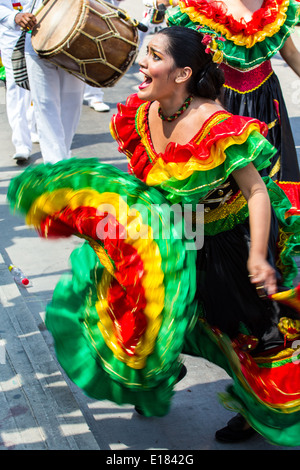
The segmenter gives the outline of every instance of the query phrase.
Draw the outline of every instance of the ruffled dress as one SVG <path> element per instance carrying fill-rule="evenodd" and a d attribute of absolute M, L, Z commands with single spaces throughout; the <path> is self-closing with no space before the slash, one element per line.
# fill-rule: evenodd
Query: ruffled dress
<path fill-rule="evenodd" d="M 266 167 L 275 150 L 265 138 L 267 126 L 256 119 L 236 116 L 226 111 L 218 111 L 208 119 L 190 142 L 185 145 L 170 143 L 164 153 L 158 155 L 152 143 L 148 123 L 149 102 L 143 102 L 132 94 L 111 120 L 111 131 L 121 151 L 128 156 L 130 175 L 92 159 L 75 159 L 28 169 L 10 182 L 8 197 L 12 208 L 24 216 L 27 224 L 34 227 L 42 237 L 79 236 L 85 243 L 71 254 L 71 273 L 63 276 L 56 287 L 46 313 L 46 325 L 53 335 L 58 360 L 72 381 L 91 397 L 138 406 L 146 416 L 163 416 L 169 411 L 183 353 L 204 357 L 223 368 L 232 378 L 232 385 L 220 398 L 224 405 L 243 414 L 254 428 L 273 443 L 288 446 L 300 446 L 300 353 L 292 344 L 300 338 L 300 290 L 292 285 L 298 269 L 293 258 L 300 250 L 300 227 L 299 216 L 282 189 L 267 176 L 265 180 L 272 201 L 273 219 L 269 250 L 269 260 L 275 268 L 282 291 L 267 299 L 259 298 L 256 289 L 250 284 L 246 268 L 249 245 L 248 211 L 246 202 L 232 177 L 232 172 L 252 162 L 259 171 Z"/>
<path fill-rule="evenodd" d="M 180 0 L 178 7 L 167 9 L 167 21 L 170 26 L 177 25 L 193 28 L 200 25 L 215 31 L 223 40 L 223 63 L 219 66 L 224 70 L 225 80 L 222 99 L 225 109 L 234 114 L 254 117 L 267 124 L 269 129 L 267 139 L 273 144 L 277 151 L 270 160 L 270 166 L 261 171 L 261 175 L 270 175 L 273 179 L 286 182 L 300 182 L 300 175 L 294 141 L 282 92 L 278 79 L 272 68 L 271 59 L 282 47 L 299 21 L 300 5 L 297 0 L 264 0 L 261 8 L 254 13 L 250 21 L 246 21 L 242 18 L 236 21 L 228 11 L 223 1 L 199 0 Z"/>

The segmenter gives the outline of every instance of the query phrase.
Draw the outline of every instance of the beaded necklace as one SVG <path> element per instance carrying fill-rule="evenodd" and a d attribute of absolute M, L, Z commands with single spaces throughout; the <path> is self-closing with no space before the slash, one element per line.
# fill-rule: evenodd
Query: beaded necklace
<path fill-rule="evenodd" d="M 158 112 L 159 117 L 164 121 L 172 122 L 173 121 L 177 119 L 189 106 L 193 98 L 192 96 L 188 96 L 186 100 L 184 101 L 183 105 L 179 108 L 177 112 L 172 115 L 168 117 L 165 117 L 162 112 L 161 107 L 159 107 Z"/>

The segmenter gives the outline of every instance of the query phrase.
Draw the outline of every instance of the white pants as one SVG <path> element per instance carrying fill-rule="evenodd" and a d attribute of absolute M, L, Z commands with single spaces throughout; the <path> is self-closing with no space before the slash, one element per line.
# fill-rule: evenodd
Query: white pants
<path fill-rule="evenodd" d="M 30 155 L 32 148 L 31 135 L 31 131 L 30 127 L 31 123 L 31 101 L 30 92 L 20 87 L 15 84 L 11 62 L 12 49 L 6 49 L 2 47 L 1 52 L 2 63 L 5 67 L 6 75 L 6 108 L 8 121 L 12 131 L 12 142 L 15 148 L 16 153 L 26 154 Z"/>
<path fill-rule="evenodd" d="M 101 88 L 91 86 L 87 84 L 85 85 L 84 94 L 84 100 L 88 102 L 86 103 L 90 106 L 94 103 L 98 102 L 102 102 L 103 100 L 104 93 Z"/>
<path fill-rule="evenodd" d="M 83 93 L 85 84 L 80 80 L 61 68 L 56 66 L 45 59 L 41 59 L 37 55 L 33 55 L 26 53 L 26 60 L 28 75 L 30 83 L 31 95 L 34 106 L 38 136 L 39 136 L 40 147 L 44 163 L 54 163 L 71 157 L 71 144 L 79 122 L 82 108 Z"/>

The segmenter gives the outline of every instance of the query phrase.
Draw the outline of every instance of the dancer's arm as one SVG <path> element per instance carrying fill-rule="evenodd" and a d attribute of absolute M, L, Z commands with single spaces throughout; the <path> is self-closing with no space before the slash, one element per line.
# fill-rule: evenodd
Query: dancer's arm
<path fill-rule="evenodd" d="M 280 53 L 282 57 L 295 73 L 300 77 L 300 53 L 296 47 L 291 37 L 289 37 L 286 41 L 283 47 L 281 48 Z"/>
<path fill-rule="evenodd" d="M 250 228 L 250 235 L 251 241 L 248 261 L 247 265 L 251 282 L 259 285 L 263 285 L 268 294 L 272 294 L 276 292 L 276 279 L 275 272 L 271 265 L 267 262 L 267 255 L 271 216 L 271 208 L 270 201 L 266 187 L 262 179 L 253 164 L 248 164 L 245 168 L 235 171 L 233 175 L 242 192 L 248 203 Z"/>

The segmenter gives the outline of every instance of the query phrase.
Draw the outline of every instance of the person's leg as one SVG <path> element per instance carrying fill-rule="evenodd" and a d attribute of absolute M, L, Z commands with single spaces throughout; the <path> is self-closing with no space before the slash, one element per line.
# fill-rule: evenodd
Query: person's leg
<path fill-rule="evenodd" d="M 94 109 L 99 112 L 106 112 L 110 110 L 110 108 L 107 104 L 103 102 L 104 93 L 102 89 L 98 87 L 93 87 L 89 85 L 85 84 L 84 96 L 84 100 L 87 101 L 88 106 L 92 107 Z"/>
<path fill-rule="evenodd" d="M 244 441 L 256 434 L 256 431 L 250 426 L 246 420 L 241 414 L 238 414 L 228 421 L 227 426 L 215 432 L 215 436 L 218 441 L 223 442 L 231 443 Z"/>
<path fill-rule="evenodd" d="M 79 79 L 62 69 L 58 71 L 60 79 L 60 92 L 61 114 L 61 120 L 64 131 L 65 147 L 70 157 L 71 155 L 71 147 L 74 136 L 78 126 L 81 114 L 83 97 L 85 87 L 85 83 Z"/>
<path fill-rule="evenodd" d="M 12 142 L 15 148 L 15 154 L 13 158 L 17 160 L 24 160 L 28 159 L 32 149 L 32 145 L 29 125 L 27 117 L 27 113 L 30 107 L 30 92 L 16 85 L 11 64 L 11 55 L 10 51 L 2 50 L 2 59 L 6 72 L 6 106 L 8 121 L 12 130 Z"/>
<path fill-rule="evenodd" d="M 97 100 L 98 101 L 103 101 L 103 99 L 104 93 L 102 89 L 98 87 L 94 87 L 87 84 L 85 84 L 84 93 L 84 100 L 88 102 L 86 103 L 90 106 L 91 105 L 93 101 Z"/>
<path fill-rule="evenodd" d="M 38 143 L 39 141 L 37 133 L 36 121 L 35 116 L 34 109 L 32 101 L 31 104 L 29 108 L 27 113 L 27 117 L 29 125 L 30 135 L 31 133 L 31 139 L 32 143 Z"/>
<path fill-rule="evenodd" d="M 54 163 L 69 158 L 69 149 L 67 148 L 64 128 L 61 117 L 60 75 L 57 67 L 45 59 L 42 59 L 37 56 L 26 54 L 27 69 L 30 83 L 31 95 L 33 103 L 41 151 L 44 163 Z"/>

